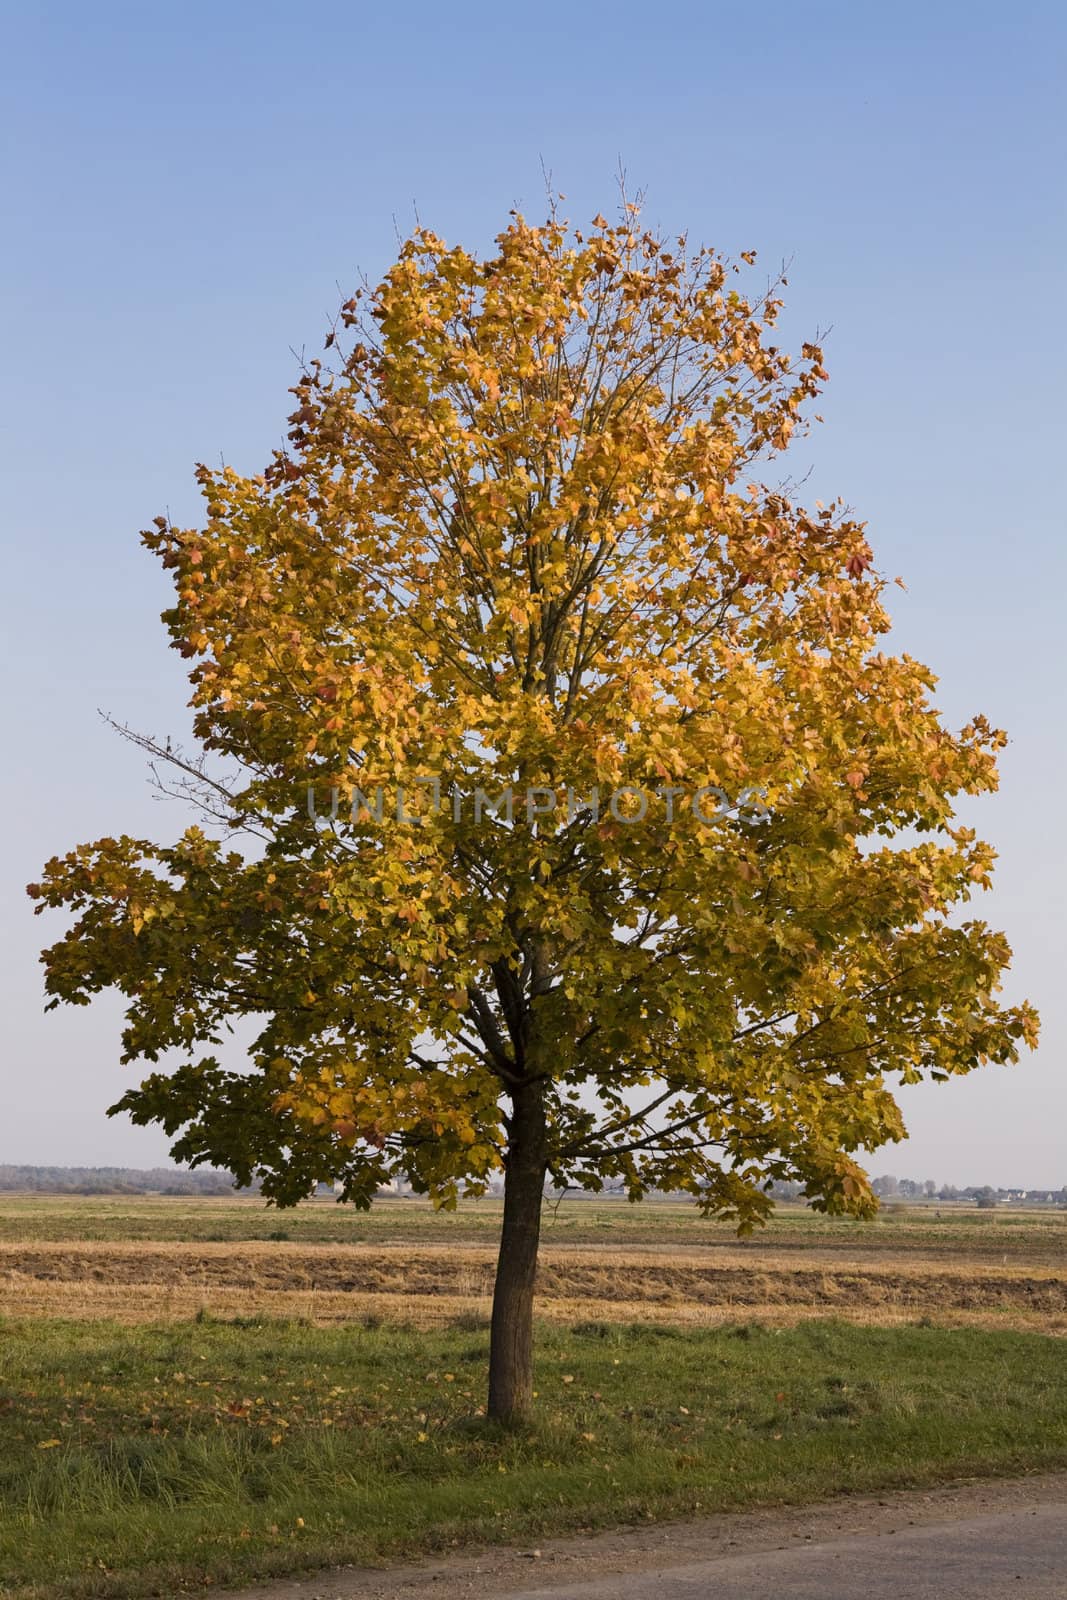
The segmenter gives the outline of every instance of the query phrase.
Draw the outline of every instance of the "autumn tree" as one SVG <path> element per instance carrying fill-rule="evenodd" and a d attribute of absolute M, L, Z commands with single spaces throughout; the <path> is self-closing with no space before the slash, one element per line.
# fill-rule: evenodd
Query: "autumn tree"
<path fill-rule="evenodd" d="M 1009 946 L 981 921 L 950 914 L 988 883 L 994 852 L 954 819 L 954 797 L 993 789 L 1000 734 L 979 716 L 957 733 L 941 724 L 926 667 L 880 648 L 889 623 L 864 527 L 837 505 L 804 510 L 774 468 L 826 374 L 816 346 L 793 362 L 773 341 L 780 285 L 745 293 L 749 267 L 646 231 L 630 205 L 584 232 L 514 216 L 484 261 L 420 228 L 379 285 L 346 301 L 318 359 L 300 373 L 288 441 L 259 477 L 200 467 L 204 525 L 185 530 L 160 517 L 143 538 L 175 580 L 170 639 L 190 665 L 197 747 L 185 753 L 145 738 L 163 783 L 203 811 L 174 844 L 104 838 L 51 861 L 34 896 L 77 917 L 44 957 L 51 1005 L 115 987 L 127 998 L 123 1059 L 156 1067 L 114 1107 L 177 1135 L 176 1158 L 222 1165 L 285 1205 L 325 1178 L 361 1207 L 395 1174 L 446 1206 L 504 1172 L 503 1220 L 492 1318 L 489 1411 L 509 1419 L 529 1406 L 534 1274 L 545 1183 L 690 1191 L 702 1210 L 750 1227 L 767 1215 L 774 1181 L 798 1180 L 818 1207 L 867 1215 L 876 1203 L 854 1153 L 902 1136 L 894 1086 L 1010 1060 L 1037 1032 L 1033 1011 L 996 1000 Z M 218 1044 L 235 1018 L 251 1019 L 255 1037 L 242 1070 L 225 1067 Z"/>

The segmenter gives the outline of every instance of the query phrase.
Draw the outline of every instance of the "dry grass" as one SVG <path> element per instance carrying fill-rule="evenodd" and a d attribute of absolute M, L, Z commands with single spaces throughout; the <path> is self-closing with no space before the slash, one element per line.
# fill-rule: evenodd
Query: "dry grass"
<path fill-rule="evenodd" d="M 448 1243 L 339 1246 L 309 1243 L 67 1242 L 0 1243 L 0 1305 L 8 1315 L 114 1319 L 127 1323 L 187 1318 L 203 1310 L 217 1316 L 293 1316 L 322 1324 L 371 1319 L 423 1327 L 488 1317 L 494 1258 L 492 1248 Z M 585 1247 L 549 1244 L 544 1248 L 539 1279 L 539 1312 L 550 1321 L 652 1322 L 682 1326 L 715 1325 L 741 1316 L 780 1325 L 827 1314 L 854 1322 L 892 1324 L 919 1318 L 944 1325 L 1017 1328 L 1067 1334 L 1067 1265 L 1057 1268 L 923 1259 L 903 1247 L 872 1260 L 814 1248 L 808 1252 L 688 1247 Z"/>
<path fill-rule="evenodd" d="M 1067 1261 L 1067 1210 L 1003 1208 L 987 1212 L 964 1206 L 889 1206 L 872 1222 L 818 1216 L 799 1206 L 777 1207 L 767 1228 L 741 1243 L 729 1224 L 701 1218 L 692 1203 L 655 1199 L 633 1207 L 623 1201 L 569 1197 L 560 1205 L 546 1205 L 543 1235 L 546 1248 L 583 1247 L 642 1250 L 652 1255 L 694 1249 L 748 1265 L 767 1259 L 790 1259 L 805 1264 L 920 1262 L 1062 1269 Z M 435 1213 L 427 1203 L 411 1198 L 382 1200 L 366 1213 L 320 1198 L 283 1212 L 268 1208 L 255 1196 L 192 1199 L 162 1196 L 55 1196 L 7 1194 L 0 1196 L 0 1241 L 21 1244 L 83 1240 L 246 1244 L 277 1239 L 303 1244 L 432 1246 L 441 1250 L 469 1244 L 493 1249 L 501 1222 L 498 1199 L 462 1202 L 455 1213 Z"/>

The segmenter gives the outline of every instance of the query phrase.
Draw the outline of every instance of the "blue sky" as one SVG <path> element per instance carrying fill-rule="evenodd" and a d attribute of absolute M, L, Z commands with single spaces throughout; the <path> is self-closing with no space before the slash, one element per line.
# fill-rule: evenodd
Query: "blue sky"
<path fill-rule="evenodd" d="M 705 5 L 436 5 L 114 4 L 3 7 L 3 349 L 5 750 L 10 753 L 2 826 L 5 1052 L 0 1160 L 149 1163 L 166 1151 L 162 1136 L 103 1119 L 127 1078 L 117 1064 L 117 1005 L 43 1015 L 36 952 L 46 929 L 20 893 L 48 855 L 105 832 L 177 833 L 185 817 L 150 798 L 139 759 L 99 725 L 98 706 L 154 732 L 180 732 L 185 720 L 183 671 L 157 620 L 168 590 L 136 534 L 159 510 L 194 519 L 193 462 L 221 458 L 257 471 L 281 436 L 299 348 L 315 351 L 342 290 L 382 269 L 417 214 L 445 238 L 485 247 L 514 205 L 540 215 L 546 167 L 575 221 L 613 207 L 620 160 L 651 221 L 791 269 L 785 334 L 795 345 L 822 328 L 831 378 L 821 425 L 800 449 L 811 498 L 841 495 L 867 520 L 879 565 L 909 584 L 894 594 L 897 645 L 925 658 L 941 676 L 939 704 L 954 723 L 981 709 L 1012 733 L 1000 794 L 974 808 L 973 820 L 1002 852 L 997 887 L 980 911 L 1007 931 L 1017 954 L 1010 992 L 1032 997 L 1044 1013 L 1044 1041 L 1035 1059 L 904 1094 L 912 1141 L 877 1154 L 873 1169 L 958 1182 L 1067 1184 L 1063 651 L 1065 581 L 1063 471 L 1064 300 L 1067 10 L 1059 4 Z"/>

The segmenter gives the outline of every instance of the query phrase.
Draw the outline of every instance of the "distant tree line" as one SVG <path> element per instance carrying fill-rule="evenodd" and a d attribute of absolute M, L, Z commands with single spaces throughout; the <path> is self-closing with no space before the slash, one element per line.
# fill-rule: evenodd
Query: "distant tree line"
<path fill-rule="evenodd" d="M 1067 1185 L 1059 1189 L 1039 1188 L 999 1188 L 989 1185 L 959 1187 L 948 1184 L 940 1185 L 934 1180 L 919 1181 L 886 1174 L 872 1179 L 872 1189 L 879 1199 L 974 1204 L 980 1209 L 991 1209 L 999 1204 L 1020 1203 L 1067 1207 Z M 776 1181 L 769 1190 L 774 1199 L 780 1201 L 803 1201 L 805 1197 L 802 1183 L 790 1181 Z"/>
<path fill-rule="evenodd" d="M 0 1192 L 25 1191 L 59 1194 L 129 1194 L 160 1193 L 170 1195 L 225 1195 L 233 1192 L 235 1182 L 228 1172 L 203 1167 L 194 1171 L 170 1167 L 131 1169 L 116 1167 L 67 1167 L 0 1164 Z"/>
<path fill-rule="evenodd" d="M 56 1194 L 103 1194 L 226 1195 L 234 1192 L 234 1180 L 228 1172 L 208 1167 L 193 1170 L 171 1167 L 132 1169 L 116 1167 L 70 1167 L 0 1164 L 0 1193 L 22 1191 Z M 871 1181 L 874 1192 L 882 1200 L 970 1202 L 985 1210 L 1008 1202 L 1067 1207 L 1067 1185 L 1059 1189 L 1033 1188 L 996 1188 L 990 1185 L 959 1187 L 947 1184 L 939 1186 L 932 1178 L 921 1182 L 884 1173 Z M 775 1181 L 768 1190 L 774 1200 L 802 1202 L 805 1198 L 803 1185 L 797 1181 Z M 622 1193 L 622 1186 L 608 1182 L 601 1193 L 605 1195 Z M 324 1195 L 332 1192 L 330 1186 L 319 1184 L 315 1191 Z M 399 1192 L 410 1192 L 408 1184 L 394 1186 Z M 491 1186 L 491 1192 L 498 1192 L 500 1184 Z M 250 1187 L 254 1193 L 260 1186 L 255 1182 Z"/>
<path fill-rule="evenodd" d="M 969 1201 L 984 1209 L 990 1209 L 998 1204 L 1012 1203 L 1043 1204 L 1067 1206 L 1067 1185 L 1059 1189 L 1040 1187 L 995 1187 L 989 1184 L 960 1187 L 949 1184 L 938 1185 L 935 1180 L 918 1181 L 886 1174 L 872 1180 L 872 1188 L 879 1198 L 952 1202 Z"/>

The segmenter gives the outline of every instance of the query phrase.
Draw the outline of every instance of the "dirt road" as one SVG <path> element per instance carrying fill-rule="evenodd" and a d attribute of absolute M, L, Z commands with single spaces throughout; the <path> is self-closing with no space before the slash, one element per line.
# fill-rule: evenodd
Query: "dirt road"
<path fill-rule="evenodd" d="M 831 1503 L 805 1509 L 718 1516 L 684 1524 L 664 1524 L 547 1542 L 538 1548 L 489 1550 L 393 1571 L 343 1570 L 242 1591 L 242 1600 L 444 1600 L 718 1600 L 765 1600 L 770 1593 L 796 1600 L 930 1600 L 1063 1600 L 1067 1593 L 1067 1476 L 1059 1474 L 1009 1482 L 982 1482 Z"/>

